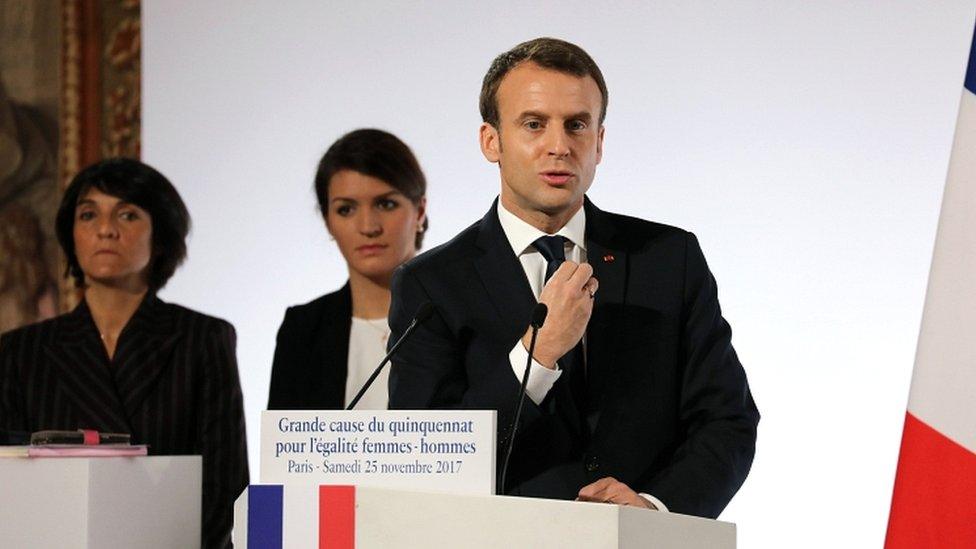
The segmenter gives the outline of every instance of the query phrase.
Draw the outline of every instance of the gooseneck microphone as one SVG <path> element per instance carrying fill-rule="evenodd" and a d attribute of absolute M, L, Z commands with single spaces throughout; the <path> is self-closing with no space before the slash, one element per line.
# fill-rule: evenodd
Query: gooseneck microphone
<path fill-rule="evenodd" d="M 507 470 L 512 452 L 526 393 L 527 384 L 529 377 L 538 331 L 543 325 L 548 313 L 548 307 L 543 303 L 537 303 L 533 310 L 530 322 L 531 332 L 528 356 L 519 392 L 518 403 L 515 412 L 515 416 L 508 439 L 502 467 L 500 485 L 502 493 L 504 493 Z"/>
<path fill-rule="evenodd" d="M 361 399 L 365 393 L 373 383 L 384 367 L 390 360 L 394 354 L 398 349 L 420 324 L 427 320 L 433 313 L 435 308 L 430 301 L 424 301 L 418 308 L 410 324 L 401 336 L 390 349 L 381 362 L 376 368 L 354 398 L 346 408 L 346 410 L 352 410 Z"/>

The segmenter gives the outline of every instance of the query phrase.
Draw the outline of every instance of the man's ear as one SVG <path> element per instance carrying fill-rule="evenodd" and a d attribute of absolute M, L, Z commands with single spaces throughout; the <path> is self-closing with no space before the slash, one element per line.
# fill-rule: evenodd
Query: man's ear
<path fill-rule="evenodd" d="M 482 152 L 484 156 L 489 162 L 498 163 L 501 150 L 500 136 L 498 130 L 491 124 L 484 122 L 479 129 L 479 140 Z"/>
<path fill-rule="evenodd" d="M 597 144 L 597 148 L 596 163 L 599 164 L 602 159 L 603 145 L 605 131 L 605 127 L 601 124 L 598 133 Z"/>

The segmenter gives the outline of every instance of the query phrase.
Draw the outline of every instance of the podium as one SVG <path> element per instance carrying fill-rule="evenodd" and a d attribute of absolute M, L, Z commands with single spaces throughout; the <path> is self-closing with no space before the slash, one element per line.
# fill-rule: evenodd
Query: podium
<path fill-rule="evenodd" d="M 735 549 L 735 524 L 677 514 L 606 504 L 501 496 L 459 495 L 404 491 L 362 486 L 250 485 L 235 504 L 234 544 L 239 548 L 318 548 L 340 549 L 462 547 L 473 549 L 497 549 L 501 547 L 624 549 L 637 548 L 668 549 Z"/>
<path fill-rule="evenodd" d="M 201 519 L 201 458 L 197 456 L 150 456 L 152 457 L 70 458 L 0 458 L 0 545 L 6 548 L 54 547 L 65 548 L 192 548 L 200 547 Z"/>

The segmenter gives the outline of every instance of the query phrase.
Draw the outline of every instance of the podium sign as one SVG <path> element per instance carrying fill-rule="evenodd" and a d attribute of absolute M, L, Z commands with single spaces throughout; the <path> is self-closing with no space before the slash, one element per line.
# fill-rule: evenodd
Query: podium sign
<path fill-rule="evenodd" d="M 492 495 L 495 487 L 496 416 L 494 411 L 447 410 L 391 411 L 262 411 L 260 481 L 264 484 L 340 484 L 467 494 Z"/>

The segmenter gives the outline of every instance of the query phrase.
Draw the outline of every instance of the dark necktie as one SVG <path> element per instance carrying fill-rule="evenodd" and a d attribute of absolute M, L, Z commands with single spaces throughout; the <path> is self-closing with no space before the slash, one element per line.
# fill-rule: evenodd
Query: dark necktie
<path fill-rule="evenodd" d="M 585 362 L 582 341 L 580 341 L 567 354 L 560 358 L 558 362 L 565 372 L 577 413 L 583 413 L 587 408 L 586 397 L 587 393 L 586 384 Z M 546 283 L 562 263 L 566 262 L 565 249 L 566 238 L 558 235 L 541 237 L 534 241 L 533 245 L 547 261 L 545 279 Z"/>
<path fill-rule="evenodd" d="M 547 261 L 547 266 L 545 276 L 545 280 L 547 283 L 553 274 L 566 259 L 565 254 L 565 246 L 566 238 L 562 236 L 556 235 L 554 236 L 543 236 L 534 241 L 533 245 Z"/>

